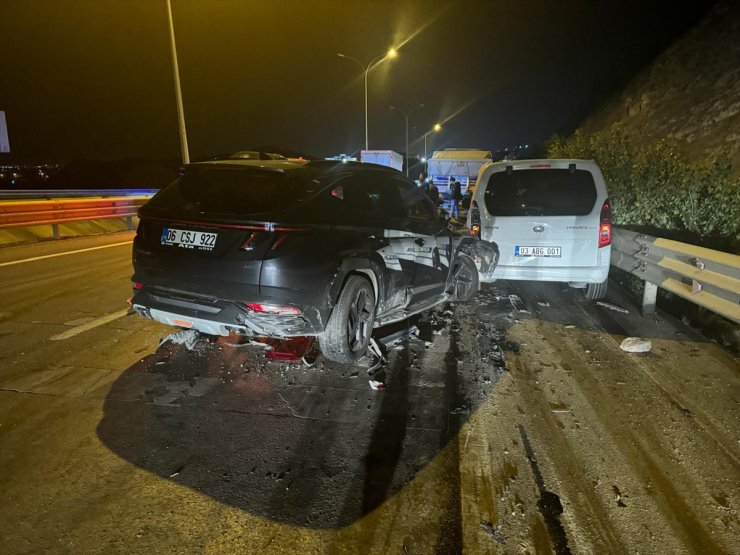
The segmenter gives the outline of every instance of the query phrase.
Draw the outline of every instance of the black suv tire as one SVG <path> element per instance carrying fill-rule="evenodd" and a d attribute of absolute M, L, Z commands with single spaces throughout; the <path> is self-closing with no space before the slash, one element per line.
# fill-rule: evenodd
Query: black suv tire
<path fill-rule="evenodd" d="M 320 345 L 323 355 L 328 359 L 336 362 L 347 363 L 355 362 L 365 354 L 372 334 L 375 315 L 375 297 L 372 286 L 367 279 L 353 274 L 347 280 L 332 311 L 324 331 L 320 338 Z"/>
<path fill-rule="evenodd" d="M 455 301 L 462 302 L 470 301 L 477 293 L 480 287 L 478 270 L 473 260 L 470 256 L 461 253 L 458 257 L 452 272 L 451 282 L 452 288 L 452 293 Z"/>

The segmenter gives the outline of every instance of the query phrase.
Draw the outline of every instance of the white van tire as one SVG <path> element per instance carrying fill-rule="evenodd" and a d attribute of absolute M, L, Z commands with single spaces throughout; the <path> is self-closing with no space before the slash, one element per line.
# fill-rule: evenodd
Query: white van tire
<path fill-rule="evenodd" d="M 585 293 L 586 298 L 590 300 L 597 300 L 602 299 L 606 296 L 608 283 L 608 279 L 600 283 L 588 283 Z"/>

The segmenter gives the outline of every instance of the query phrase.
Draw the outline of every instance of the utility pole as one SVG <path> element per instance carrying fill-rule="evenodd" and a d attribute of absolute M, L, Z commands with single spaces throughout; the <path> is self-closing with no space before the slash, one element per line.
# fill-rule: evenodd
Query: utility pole
<path fill-rule="evenodd" d="M 177 57 L 171 4 L 171 0 L 167 0 L 168 19 L 172 62 L 175 86 L 177 109 L 178 117 L 181 152 L 183 164 L 189 164 L 190 162 L 185 122 L 179 73 L 178 61 Z"/>

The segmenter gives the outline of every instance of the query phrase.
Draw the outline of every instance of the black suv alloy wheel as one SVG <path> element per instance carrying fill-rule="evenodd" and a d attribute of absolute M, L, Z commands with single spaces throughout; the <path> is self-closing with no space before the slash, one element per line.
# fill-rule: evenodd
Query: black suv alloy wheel
<path fill-rule="evenodd" d="M 320 338 L 320 344 L 322 352 L 326 358 L 338 362 L 347 363 L 356 361 L 365 354 L 372 333 L 375 316 L 375 296 L 371 285 L 366 278 L 356 275 L 350 275 L 346 282 L 328 321 L 324 332 Z"/>

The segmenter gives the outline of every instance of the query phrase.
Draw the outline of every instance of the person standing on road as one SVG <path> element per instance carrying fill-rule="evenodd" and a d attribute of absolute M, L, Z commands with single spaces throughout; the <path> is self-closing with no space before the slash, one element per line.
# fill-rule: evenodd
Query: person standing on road
<path fill-rule="evenodd" d="M 450 183 L 449 192 L 450 190 L 450 216 L 456 219 L 460 219 L 459 207 L 459 203 L 462 199 L 461 184 L 452 176 Z"/>
<path fill-rule="evenodd" d="M 419 177 L 418 182 L 418 186 L 423 193 L 427 196 L 429 196 L 429 184 L 424 173 L 422 172 Z"/>
<path fill-rule="evenodd" d="M 429 196 L 430 198 L 434 203 L 437 207 L 440 203 L 439 191 L 432 178 L 429 178 Z"/>

